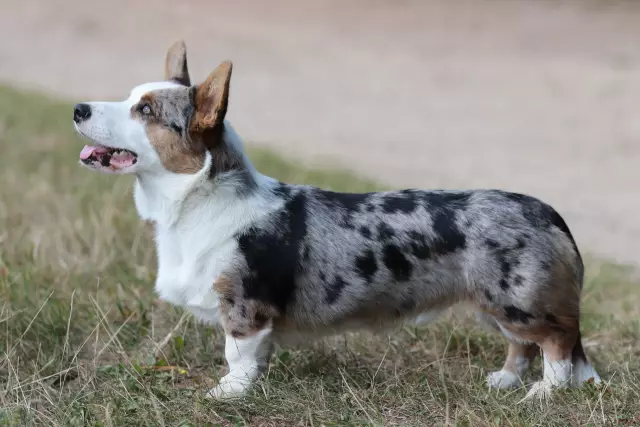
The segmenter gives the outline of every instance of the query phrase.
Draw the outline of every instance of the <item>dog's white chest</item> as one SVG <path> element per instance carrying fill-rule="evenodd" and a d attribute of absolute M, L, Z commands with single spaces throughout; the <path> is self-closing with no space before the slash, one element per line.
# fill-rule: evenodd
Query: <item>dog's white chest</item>
<path fill-rule="evenodd" d="M 158 250 L 158 256 L 159 266 L 155 289 L 161 299 L 176 305 L 186 308 L 203 321 L 210 322 L 218 322 L 218 316 L 219 298 L 214 286 L 215 280 L 228 266 L 232 258 L 234 245 L 233 241 L 220 242 L 214 247 L 206 241 L 206 237 L 197 233 L 187 233 L 176 230 L 159 230 L 156 239 Z"/>

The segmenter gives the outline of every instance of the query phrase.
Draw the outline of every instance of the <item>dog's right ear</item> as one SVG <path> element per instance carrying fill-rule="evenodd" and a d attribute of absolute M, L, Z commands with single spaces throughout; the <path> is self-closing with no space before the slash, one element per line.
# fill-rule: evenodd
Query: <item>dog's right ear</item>
<path fill-rule="evenodd" d="M 179 40 L 174 43 L 168 50 L 165 60 L 165 80 L 170 81 L 174 81 L 185 86 L 190 86 L 190 79 L 187 64 L 187 55 L 185 41 Z"/>

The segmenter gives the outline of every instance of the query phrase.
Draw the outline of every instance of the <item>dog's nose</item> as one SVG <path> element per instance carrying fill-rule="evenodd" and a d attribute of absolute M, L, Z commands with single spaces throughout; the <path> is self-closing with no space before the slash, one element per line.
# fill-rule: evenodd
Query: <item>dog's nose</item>
<path fill-rule="evenodd" d="M 80 123 L 82 121 L 89 119 L 91 116 L 91 106 L 87 104 L 82 103 L 80 104 L 76 104 L 74 107 L 74 120 L 76 123 Z"/>

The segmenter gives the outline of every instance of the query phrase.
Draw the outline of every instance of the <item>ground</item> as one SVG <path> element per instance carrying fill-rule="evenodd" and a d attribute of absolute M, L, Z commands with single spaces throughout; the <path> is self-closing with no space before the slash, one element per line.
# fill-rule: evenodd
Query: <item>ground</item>
<path fill-rule="evenodd" d="M 534 194 L 551 203 L 565 216 L 581 248 L 619 262 L 640 262 L 640 197 L 634 197 L 640 176 L 640 123 L 637 106 L 640 95 L 640 24 L 640 2 L 612 0 L 512 1 L 476 0 L 400 0 L 241 1 L 195 0 L 176 2 L 114 0 L 99 2 L 28 0 L 0 0 L 0 80 L 45 90 L 73 99 L 124 98 L 134 84 L 161 78 L 164 52 L 175 39 L 184 37 L 189 47 L 192 75 L 200 81 L 224 58 L 235 62 L 229 117 L 242 135 L 262 145 L 275 148 L 307 163 L 337 163 L 393 187 L 496 187 Z"/>

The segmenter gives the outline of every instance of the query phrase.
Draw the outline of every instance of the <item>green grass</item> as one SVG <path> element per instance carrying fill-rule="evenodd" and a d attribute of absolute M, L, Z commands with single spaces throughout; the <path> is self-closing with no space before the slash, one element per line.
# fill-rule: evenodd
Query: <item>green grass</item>
<path fill-rule="evenodd" d="M 518 403 L 525 391 L 495 392 L 484 387 L 484 374 L 500 367 L 506 350 L 503 338 L 484 332 L 465 317 L 452 314 L 426 328 L 406 328 L 390 336 L 361 333 L 329 338 L 304 347 L 279 349 L 267 375 L 249 397 L 227 404 L 203 399 L 204 393 L 225 370 L 220 331 L 199 324 L 179 310 L 156 300 L 153 290 L 155 255 L 149 227 L 140 222 L 133 207 L 130 178 L 99 175 L 79 167 L 76 160 L 82 143 L 72 131 L 70 105 L 0 86 L 0 425 L 92 426 L 309 425 L 560 425 L 640 424 L 640 300 L 639 283 L 628 269 L 590 259 L 583 297 L 583 333 L 588 353 L 607 384 L 601 389 L 593 387 L 558 392 L 548 407 Z M 249 152 L 259 170 L 285 181 L 314 184 L 335 190 L 362 191 L 377 189 L 376 185 L 345 172 L 310 170 L 256 147 Z M 538 364 L 529 378 L 541 375 Z"/>

